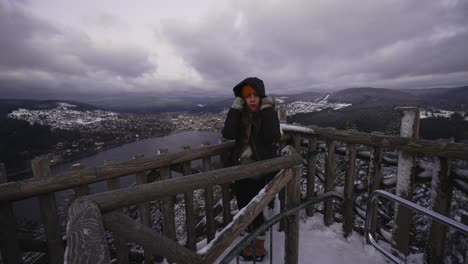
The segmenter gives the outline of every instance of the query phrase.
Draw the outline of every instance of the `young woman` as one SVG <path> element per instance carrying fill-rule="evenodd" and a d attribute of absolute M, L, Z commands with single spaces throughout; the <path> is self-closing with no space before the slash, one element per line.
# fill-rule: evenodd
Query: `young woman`
<path fill-rule="evenodd" d="M 247 164 L 253 162 L 272 158 L 277 156 L 277 151 L 275 143 L 279 141 L 281 136 L 279 122 L 277 114 L 274 108 L 274 100 L 270 97 L 266 97 L 264 84 L 261 79 L 254 77 L 248 77 L 233 88 L 235 99 L 227 115 L 222 133 L 224 138 L 235 140 L 236 144 L 232 154 L 232 165 Z M 237 181 L 232 186 L 235 195 L 239 209 L 245 207 L 251 200 L 266 184 L 275 174 L 267 174 L 253 179 L 251 178 Z M 256 261 L 262 261 L 266 253 L 264 246 L 264 235 L 256 238 L 254 246 L 246 246 L 240 256 L 247 261 L 252 260 L 255 252 Z M 262 213 L 257 216 L 249 227 L 247 231 L 253 230 L 264 223 L 264 218 Z"/>

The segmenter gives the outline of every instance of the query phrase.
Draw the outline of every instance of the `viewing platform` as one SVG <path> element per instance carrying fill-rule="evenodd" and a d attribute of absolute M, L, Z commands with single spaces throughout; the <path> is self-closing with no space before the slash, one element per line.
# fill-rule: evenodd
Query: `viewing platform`
<path fill-rule="evenodd" d="M 419 140 L 419 110 L 415 108 L 402 108 L 401 132 L 398 136 L 286 124 L 285 108 L 280 108 L 279 114 L 283 136 L 279 148 L 282 152 L 280 157 L 238 166 L 230 166 L 228 158 L 235 142 L 223 141 L 216 145 L 203 144 L 198 148 L 169 153 L 164 149 L 158 150 L 158 155 L 145 157 L 136 153 L 133 159 L 122 162 L 108 162 L 101 167 L 91 168 L 78 167 L 65 175 L 51 175 L 47 157 L 38 157 L 32 161 L 33 178 L 18 182 L 6 182 L 6 168 L 0 163 L 0 247 L 4 263 L 23 263 L 23 252 L 42 252 L 42 262 L 55 263 L 110 263 L 113 258 L 119 263 L 152 263 L 158 259 L 168 263 L 222 263 L 230 251 L 240 247 L 241 234 L 260 212 L 265 211 L 271 221 L 276 219 L 277 223 L 267 227 L 267 255 L 263 263 L 390 263 L 420 263 L 423 259 L 430 263 L 444 263 L 447 237 L 449 226 L 459 225 L 456 231 L 462 235 L 467 229 L 468 217 L 440 222 L 429 222 L 427 243 L 418 255 L 411 254 L 410 234 L 414 234 L 414 210 L 401 205 L 391 207 L 388 201 L 367 201 L 378 189 L 392 192 L 405 201 L 415 202 L 414 192 L 417 184 L 429 184 L 430 198 L 427 210 L 441 216 L 451 217 L 451 205 L 455 198 L 468 196 L 468 145 L 444 140 Z M 47 241 L 19 236 L 11 205 L 13 201 L 31 197 L 38 198 Z M 228 185 L 234 181 L 265 174 L 278 171 L 276 177 L 242 210 L 233 207 L 235 199 Z M 74 198 L 69 210 L 66 234 L 61 233 L 54 192 L 73 189 Z M 394 258 L 387 257 L 365 241 L 365 236 L 375 238 Z M 97 182 L 107 182 L 107 191 L 90 194 L 89 185 Z M 120 177 L 135 175 L 135 184 L 128 188 L 120 188 Z M 141 246 L 142 255 L 131 251 L 129 245 Z M 176 209 L 183 205 L 183 218 L 176 217 Z M 162 221 L 162 230 L 153 229 L 155 221 Z M 191 165 L 196 161 L 202 162 L 200 171 Z M 462 260 L 467 264 L 468 254 L 466 250 Z M 384 168 L 396 172 L 383 175 Z M 160 204 L 161 214 L 153 214 Z M 235 257 L 230 263 L 236 263 Z"/>

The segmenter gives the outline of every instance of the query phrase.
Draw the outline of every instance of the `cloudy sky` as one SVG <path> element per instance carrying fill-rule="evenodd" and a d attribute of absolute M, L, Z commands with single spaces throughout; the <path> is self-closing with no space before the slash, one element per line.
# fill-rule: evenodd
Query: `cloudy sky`
<path fill-rule="evenodd" d="M 247 76 L 257 76 L 264 79 L 268 92 L 283 93 L 356 87 L 411 88 L 468 86 L 468 0 L 417 1 L 411 0 L 291 0 L 287 1 L 275 0 L 174 0 L 170 1 L 156 0 L 129 1 L 125 0 L 0 0 L 0 97 L 29 97 L 33 98 L 90 96 L 131 92 L 173 95 L 230 95 L 232 86 Z"/>

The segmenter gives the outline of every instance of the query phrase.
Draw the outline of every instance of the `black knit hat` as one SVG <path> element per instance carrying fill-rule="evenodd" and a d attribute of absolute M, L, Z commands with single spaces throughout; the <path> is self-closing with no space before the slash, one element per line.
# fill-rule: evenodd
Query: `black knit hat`
<path fill-rule="evenodd" d="M 249 85 L 253 87 L 256 91 L 258 95 L 262 98 L 266 97 L 264 84 L 262 80 L 256 77 L 248 77 L 233 88 L 234 95 L 237 97 L 242 97 L 242 89 L 245 85 Z"/>

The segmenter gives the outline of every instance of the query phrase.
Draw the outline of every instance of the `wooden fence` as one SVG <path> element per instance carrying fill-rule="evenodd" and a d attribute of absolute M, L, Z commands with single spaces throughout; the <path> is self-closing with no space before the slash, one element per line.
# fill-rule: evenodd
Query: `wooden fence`
<path fill-rule="evenodd" d="M 316 170 L 317 155 L 308 155 L 305 165 L 308 167 L 306 199 L 310 201 L 314 196 L 314 183 L 317 176 L 323 184 L 325 192 L 335 190 L 336 164 L 335 158 L 336 154 L 345 155 L 346 165 L 344 184 L 343 231 L 345 236 L 351 235 L 355 216 L 355 194 L 365 192 L 371 192 L 378 189 L 396 187 L 397 193 L 411 202 L 415 183 L 431 182 L 431 210 L 449 217 L 454 188 L 458 189 L 468 196 L 468 168 L 455 168 L 451 165 L 457 160 L 468 161 L 468 144 L 453 143 L 447 140 L 424 140 L 418 138 L 419 128 L 419 110 L 415 108 L 402 108 L 401 136 L 391 136 L 378 133 L 365 133 L 348 130 L 337 130 L 333 128 L 305 127 L 283 124 L 282 129 L 284 133 L 293 137 L 295 141 L 301 139 L 307 153 L 313 153 L 321 150 L 325 152 L 325 172 L 322 174 Z M 404 208 L 396 207 L 395 217 L 398 227 L 393 229 L 391 241 L 394 253 L 405 256 L 409 254 L 409 232 L 412 221 L 412 214 Z M 430 229 L 429 242 L 425 251 L 427 263 L 443 263 L 444 251 L 447 232 L 446 226 L 433 222 Z M 356 159 L 362 159 L 369 163 L 368 168 L 367 183 L 355 184 L 356 176 Z M 398 166 L 398 171 L 395 177 L 388 179 L 382 179 L 382 164 Z M 333 222 L 333 207 L 331 202 L 324 202 L 324 223 L 328 225 Z M 431 167 L 416 158 L 420 156 L 433 156 Z M 373 233 L 377 232 L 378 227 L 374 225 L 371 229 Z M 313 215 L 313 210 L 307 210 L 307 216 Z M 360 218 L 366 216 L 357 214 Z"/>
<path fill-rule="evenodd" d="M 224 160 L 229 155 L 230 149 L 234 146 L 234 142 L 224 142 L 219 144 L 211 146 L 205 143 L 201 148 L 184 150 L 176 153 L 167 153 L 167 150 L 160 149 L 160 155 L 146 158 L 141 155 L 136 155 L 133 160 L 115 163 L 107 160 L 104 166 L 96 168 L 84 168 L 76 165 L 70 173 L 63 175 L 50 175 L 50 167 L 47 157 L 38 157 L 32 161 L 32 167 L 34 174 L 33 178 L 17 182 L 6 182 L 7 177 L 4 165 L 0 164 L 0 227 L 0 247 L 2 255 L 2 259 L 8 263 L 22 263 L 21 256 L 22 252 L 48 252 L 49 262 L 63 263 L 65 245 L 67 241 L 63 241 L 60 231 L 54 192 L 72 189 L 75 193 L 75 197 L 89 195 L 89 184 L 100 182 L 107 182 L 109 192 L 120 190 L 120 178 L 129 175 L 135 175 L 136 184 L 135 188 L 149 185 L 147 181 L 150 176 L 158 175 L 162 183 L 172 178 L 171 171 L 190 173 L 189 162 L 196 160 L 204 160 L 203 170 L 209 171 L 211 164 L 210 159 L 217 156 Z M 47 237 L 46 241 L 36 240 L 29 238 L 18 237 L 16 230 L 16 220 L 10 207 L 13 201 L 37 196 L 40 201 L 40 210 Z M 174 201 L 173 197 L 165 196 L 163 200 L 164 222 L 164 234 L 175 241 Z M 222 207 L 223 215 L 230 215 L 222 220 L 226 226 L 231 220 L 230 204 L 231 196 L 228 183 L 221 186 L 223 199 L 220 203 Z M 151 222 L 148 203 L 137 203 L 140 208 L 142 222 L 148 227 Z M 126 240 L 117 241 L 119 263 L 125 263 L 128 258 L 126 250 Z M 207 233 L 212 237 L 215 231 L 213 222 L 207 224 Z M 213 197 L 207 191 L 205 204 L 212 204 Z M 214 221 L 214 216 L 207 221 Z"/>
<path fill-rule="evenodd" d="M 365 133 L 314 127 L 302 127 L 282 123 L 282 130 L 295 148 L 307 154 L 303 159 L 295 155 L 259 162 L 245 166 L 238 166 L 212 170 L 212 158 L 216 156 L 227 161 L 234 142 L 225 142 L 211 146 L 206 144 L 200 148 L 171 153 L 161 149 L 158 156 L 151 157 L 135 156 L 133 160 L 116 163 L 108 162 L 105 166 L 96 168 L 76 168 L 69 174 L 51 177 L 47 158 L 39 158 L 33 161 L 34 178 L 19 182 L 6 182 L 5 167 L 0 166 L 0 186 L 0 245 L 3 259 L 8 263 L 20 263 L 22 251 L 47 250 L 49 262 L 63 262 L 65 244 L 67 249 L 66 260 L 73 263 L 90 261 L 108 263 L 109 255 L 103 237 L 105 229 L 112 231 L 116 238 L 117 258 L 119 263 L 129 263 L 127 242 L 134 242 L 142 246 L 145 252 L 145 259 L 150 260 L 154 254 L 179 263 L 213 263 L 233 240 L 267 204 L 279 192 L 282 211 L 299 203 L 299 187 L 300 163 L 306 166 L 306 199 L 312 199 L 316 193 L 315 178 L 323 182 L 325 192 L 334 190 L 342 191 L 345 198 L 343 206 L 343 232 L 345 236 L 351 236 L 355 214 L 355 194 L 396 186 L 401 173 L 394 179 L 384 179 L 381 174 L 382 164 L 398 165 L 398 159 L 394 151 L 408 154 L 410 185 L 408 191 L 418 182 L 431 182 L 434 194 L 432 210 L 448 216 L 450 209 L 451 195 L 455 187 L 468 195 L 468 180 L 464 169 L 451 166 L 454 160 L 468 160 L 468 145 L 442 141 L 416 139 L 418 137 L 392 136 L 375 133 Z M 15 231 L 15 218 L 11 211 L 11 202 L 30 197 L 39 197 L 48 241 L 29 240 L 19 237 Z M 280 177 L 276 177 L 256 199 L 232 218 L 230 204 L 232 197 L 228 186 L 232 181 L 282 169 Z M 73 188 L 77 197 L 70 210 L 69 230 L 66 241 L 62 240 L 59 230 L 54 198 L 54 192 Z M 174 212 L 174 195 L 183 193 L 186 206 L 186 221 L 187 239 L 183 248 L 176 240 Z M 427 257 L 430 263 L 442 263 L 443 248 L 446 231 L 435 223 L 431 228 L 431 238 Z M 287 263 L 297 263 L 298 224 L 296 216 L 295 221 L 283 223 L 282 227 L 287 233 Z M 205 209 L 204 224 L 197 224 L 193 216 L 193 190 L 204 189 Z M 163 234 L 152 229 L 148 202 L 162 200 Z M 425 166 L 413 157 L 418 155 L 433 156 L 435 166 L 429 177 L 418 177 L 417 171 Z M 368 183 L 356 185 L 356 159 L 362 159 L 369 163 Z M 344 186 L 336 186 L 336 155 L 346 155 L 346 165 Z M 332 201 L 324 201 L 324 221 L 328 226 L 334 222 L 334 207 Z M 89 184 L 103 181 L 108 183 L 108 192 L 89 195 Z M 406 255 L 408 239 L 395 233 L 393 241 L 400 241 L 393 248 Z M 123 213 L 121 209 L 138 205 L 141 222 L 137 222 Z M 118 178 L 135 174 L 136 185 L 122 189 L 118 185 Z M 209 243 L 204 249 L 196 249 L 197 230 L 202 230 Z M 325 169 L 323 173 L 316 168 L 317 151 L 325 151 Z M 213 188 L 216 184 L 222 187 L 221 200 L 216 204 L 213 197 Z M 218 213 L 222 215 L 224 229 L 216 236 L 216 223 L 215 218 Z M 194 173 L 191 162 L 197 160 L 202 160 L 202 172 Z M 410 216 L 395 211 L 399 221 L 410 225 Z M 98 244 L 86 244 L 90 248 L 82 248 L 82 239 L 92 239 Z M 158 175 L 158 181 L 148 183 L 148 177 Z M 182 177 L 172 178 L 172 171 L 182 173 Z M 312 206 L 305 211 L 311 217 L 315 210 Z M 407 198 L 411 200 L 411 192 L 406 191 Z M 379 227 L 375 226 L 372 231 L 379 232 Z M 84 228 L 83 221 L 88 221 Z M 418 128 L 414 124 L 411 129 Z M 88 227 L 94 229 L 90 233 Z M 284 120 L 285 114 L 280 115 Z"/>

